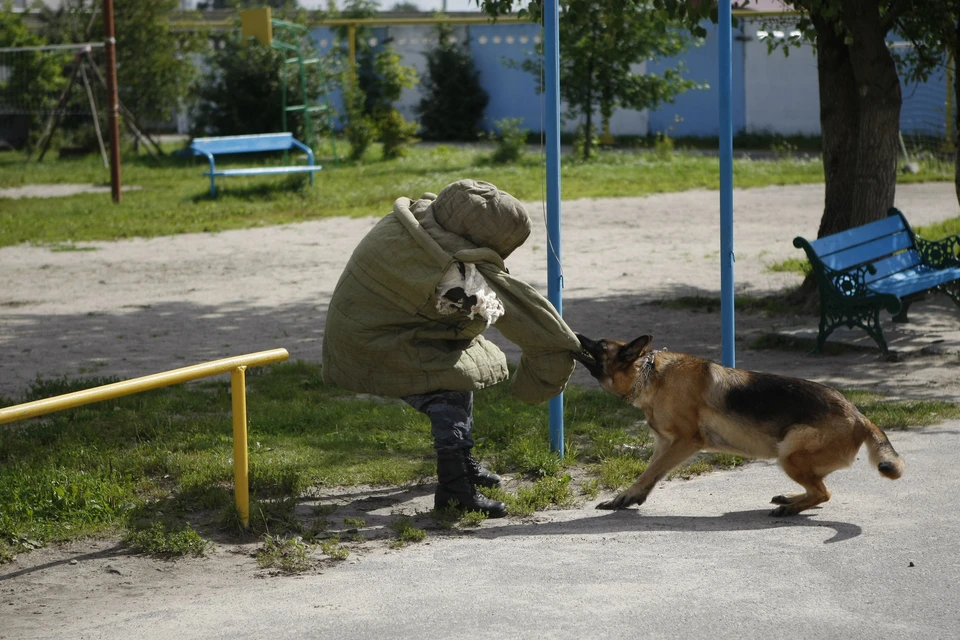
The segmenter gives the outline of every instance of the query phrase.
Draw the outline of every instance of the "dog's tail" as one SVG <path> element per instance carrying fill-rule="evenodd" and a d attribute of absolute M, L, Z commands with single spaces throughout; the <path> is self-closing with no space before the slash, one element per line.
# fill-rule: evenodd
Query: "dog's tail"
<path fill-rule="evenodd" d="M 897 479 L 902 476 L 904 469 L 904 462 L 900 455 L 896 452 L 883 430 L 864 417 L 863 424 L 867 432 L 865 440 L 867 446 L 870 462 L 876 466 L 880 474 L 891 479 Z"/>

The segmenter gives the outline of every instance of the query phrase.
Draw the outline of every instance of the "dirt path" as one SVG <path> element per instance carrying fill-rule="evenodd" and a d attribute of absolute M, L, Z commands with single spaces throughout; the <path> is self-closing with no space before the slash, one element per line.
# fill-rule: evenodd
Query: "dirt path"
<path fill-rule="evenodd" d="M 378 584 L 409 572 L 410 593 L 432 584 L 438 600 L 465 584 L 482 584 L 485 575 L 515 576 L 514 558 L 524 557 L 532 569 L 521 591 L 497 601 L 500 586 L 476 589 L 505 611 L 517 611 L 509 625 L 516 631 L 598 566 L 627 568 L 656 560 L 648 572 L 699 547 L 682 536 L 699 535 L 706 552 L 689 560 L 697 567 L 716 563 L 717 585 L 698 584 L 702 596 L 715 593 L 718 615 L 731 611 L 747 620 L 764 618 L 739 601 L 723 601 L 722 594 L 752 588 L 746 584 L 728 589 L 734 568 L 744 565 L 743 576 L 779 576 L 785 567 L 752 566 L 787 550 L 820 558 L 826 513 L 785 526 L 752 509 L 755 479 L 717 504 L 712 497 L 728 484 L 755 477 L 775 487 L 784 480 L 774 468 L 753 465 L 741 472 L 715 475 L 669 492 L 650 508 L 601 521 L 592 509 L 540 512 L 534 519 L 487 522 L 478 537 L 432 538 L 426 545 L 393 553 L 382 540 L 359 545 L 345 566 L 319 565 L 310 576 L 263 582 L 251 553 L 257 545 L 218 540 L 207 557 L 167 563 L 131 554 L 114 540 L 82 540 L 24 555 L 0 570 L 0 638 L 123 637 L 315 637 L 313 621 L 340 624 L 337 638 L 392 633 L 373 624 L 379 616 L 411 630 L 407 637 L 424 637 L 419 617 L 409 612 L 402 587 L 356 582 L 366 574 Z M 133 377 L 223 357 L 278 347 L 288 348 L 292 358 L 318 362 L 327 301 L 352 248 L 377 218 L 325 220 L 273 228 L 79 245 L 77 252 L 27 246 L 0 249 L 0 394 L 16 399 L 36 376 L 111 375 Z M 564 312 L 569 324 L 586 335 L 625 338 L 653 332 L 656 345 L 720 359 L 720 313 L 670 310 L 653 303 L 686 295 L 719 296 L 717 192 L 695 191 L 638 198 L 565 202 L 563 209 Z M 751 351 L 746 344 L 767 332 L 813 337 L 817 318 L 737 315 L 737 364 L 742 367 L 793 374 L 846 387 L 871 388 L 898 396 L 956 399 L 960 390 L 960 311 L 937 298 L 911 308 L 913 324 L 895 327 L 885 320 L 889 341 L 904 355 L 899 362 L 884 361 L 875 350 L 818 357 L 784 351 Z M 822 200 L 821 185 L 747 190 L 736 192 L 736 290 L 759 295 L 797 283 L 798 276 L 766 272 L 766 265 L 803 254 L 790 244 L 795 235 L 815 237 Z M 852 579 L 850 604 L 838 608 L 838 625 L 873 594 L 859 594 L 860 586 L 894 584 L 885 565 L 868 576 L 828 573 L 852 555 L 874 559 L 877 534 L 891 547 L 913 544 L 905 553 L 926 554 L 954 573 L 923 535 L 944 528 L 919 518 L 933 514 L 902 479 L 889 500 L 914 511 L 895 520 L 916 525 L 906 536 L 875 512 L 870 501 L 884 486 L 859 462 L 849 479 L 867 475 L 864 502 L 838 501 L 828 514 L 861 524 L 840 524 L 856 542 L 825 564 L 824 578 L 794 577 L 799 585 Z M 374 524 L 399 512 L 420 514 L 430 509 L 431 486 L 382 489 L 356 488 L 336 499 Z M 916 225 L 959 215 L 952 183 L 899 187 L 898 204 Z M 545 233 L 539 224 L 530 240 L 508 261 L 512 272 L 545 290 Z M 769 599 L 783 585 L 772 577 L 761 599 L 766 612 L 793 609 L 795 593 L 778 606 Z M 576 570 L 562 586 L 541 582 L 547 563 Z M 903 434 L 910 463 L 930 450 L 918 434 Z M 625 596 L 608 590 L 628 578 L 603 579 L 593 589 L 614 606 Z M 956 578 L 930 574 L 909 595 L 956 583 Z M 934 459 L 928 481 L 916 485 L 936 494 L 935 472 L 949 465 Z M 569 616 L 559 604 L 556 614 L 574 628 L 593 613 Z M 335 598 L 344 588 L 379 594 L 368 603 L 358 596 Z M 461 629 L 491 629 L 501 622 L 479 617 Z M 502 528 L 514 532 L 493 552 L 488 546 Z M 433 571 L 460 554 L 477 560 Z M 690 600 L 679 598 L 663 612 L 685 610 Z M 870 345 L 862 335 L 849 333 L 838 338 Z M 478 573 L 460 583 L 460 572 L 476 565 Z M 937 494 L 927 499 L 942 505 L 950 498 Z M 599 564 L 576 565 L 577 558 L 592 558 Z M 891 593 L 890 603 L 915 602 Z M 646 602 L 664 596 L 658 585 Z M 437 637 L 463 637 L 448 628 Z M 462 616 L 461 602 L 446 604 Z M 735 551 L 758 544 L 758 553 Z M 524 548 L 512 555 L 513 538 Z M 577 382 L 593 385 L 580 371 Z M 639 624 L 632 613 L 623 625 Z"/>
<path fill-rule="evenodd" d="M 353 247 L 378 218 L 328 219 L 287 226 L 150 239 L 78 244 L 74 252 L 25 245 L 0 249 L 0 395 L 17 398 L 35 377 L 102 375 L 134 377 L 233 355 L 280 347 L 288 349 L 292 359 L 319 361 L 327 300 Z M 718 193 L 692 191 L 639 198 L 577 200 L 563 204 L 564 314 L 571 327 L 587 335 L 628 339 L 645 332 L 655 334 L 655 344 L 720 360 L 720 317 L 718 311 L 673 311 L 650 303 L 686 295 L 720 296 Z M 874 351 L 817 358 L 791 352 L 747 350 L 746 345 L 760 334 L 773 331 L 808 337 L 815 335 L 816 317 L 771 318 L 737 313 L 737 366 L 794 374 L 843 386 L 875 386 L 889 393 L 908 396 L 955 397 L 960 389 L 960 320 L 948 300 L 934 298 L 911 308 L 913 324 L 896 326 L 883 318 L 890 345 L 905 354 L 902 362 L 883 362 Z M 736 291 L 761 295 L 797 283 L 798 275 L 766 272 L 767 265 L 803 254 L 791 245 L 794 236 L 815 237 L 823 198 L 821 185 L 737 190 L 735 197 Z M 959 215 L 952 183 L 899 186 L 897 204 L 916 226 Z M 507 262 L 512 272 L 545 291 L 546 240 L 543 224 L 537 224 L 531 238 Z M 836 339 L 872 344 L 861 332 L 839 332 Z M 528 203 L 532 215 L 542 220 L 541 203 Z M 511 357 L 517 356 L 511 344 L 498 340 Z M 576 380 L 591 385 L 582 374 Z"/>

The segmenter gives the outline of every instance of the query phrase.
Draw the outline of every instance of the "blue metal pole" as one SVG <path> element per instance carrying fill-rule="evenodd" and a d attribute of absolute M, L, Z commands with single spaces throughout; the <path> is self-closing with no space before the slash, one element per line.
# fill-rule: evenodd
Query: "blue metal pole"
<path fill-rule="evenodd" d="M 719 5 L 719 95 L 720 145 L 720 236 L 722 346 L 722 365 L 730 367 L 736 367 L 735 346 L 734 281 L 733 190 L 733 135 L 732 106 L 732 15 L 730 0 L 720 0 Z"/>
<path fill-rule="evenodd" d="M 545 0 L 543 5 L 544 15 L 544 49 L 545 85 L 544 89 L 545 103 L 545 129 L 547 169 L 546 176 L 547 201 L 546 206 L 548 242 L 547 261 L 548 299 L 562 316 L 562 297 L 561 244 L 560 224 L 561 218 L 560 161 L 560 108 L 559 85 L 559 23 L 558 0 Z M 549 401 L 549 425 L 551 449 L 563 456 L 564 449 L 563 416 L 563 397 L 562 393 Z"/>

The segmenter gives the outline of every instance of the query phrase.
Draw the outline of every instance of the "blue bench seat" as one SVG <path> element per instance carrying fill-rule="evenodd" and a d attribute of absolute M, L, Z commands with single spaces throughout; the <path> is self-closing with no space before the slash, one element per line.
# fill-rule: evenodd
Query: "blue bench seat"
<path fill-rule="evenodd" d="M 891 208 L 886 218 L 812 241 L 797 236 L 792 243 L 806 252 L 819 288 L 821 315 L 815 352 L 820 352 L 828 336 L 838 326 L 861 327 L 873 338 L 885 354 L 888 350 L 879 319 L 879 312 L 884 309 L 894 315 L 894 322 L 908 322 L 907 313 L 910 305 L 930 292 L 945 293 L 960 307 L 960 236 L 954 235 L 932 242 L 916 236 L 903 214 L 895 208 Z"/>
<path fill-rule="evenodd" d="M 216 197 L 215 178 L 220 177 L 255 175 L 269 175 L 303 173 L 310 173 L 310 184 L 314 185 L 314 172 L 322 170 L 321 166 L 315 164 L 314 154 L 308 146 L 294 138 L 291 133 L 273 133 L 265 134 L 196 138 L 191 141 L 189 151 L 195 156 L 201 155 L 207 157 L 210 165 L 209 171 L 202 173 L 210 178 L 210 195 Z M 219 155 L 281 151 L 287 151 L 292 149 L 299 149 L 307 155 L 308 164 L 277 167 L 256 167 L 217 169 L 215 165 L 215 157 Z"/>

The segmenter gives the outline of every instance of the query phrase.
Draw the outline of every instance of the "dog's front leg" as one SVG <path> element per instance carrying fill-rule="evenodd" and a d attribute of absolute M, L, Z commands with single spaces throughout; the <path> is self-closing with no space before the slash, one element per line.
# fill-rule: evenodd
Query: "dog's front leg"
<path fill-rule="evenodd" d="M 647 468 L 632 486 L 609 501 L 603 502 L 597 505 L 596 509 L 611 510 L 619 510 L 634 504 L 639 505 L 643 504 L 650 492 L 661 479 L 673 469 L 695 454 L 702 448 L 700 443 L 687 441 L 675 441 L 663 447 L 660 441 Z"/>

